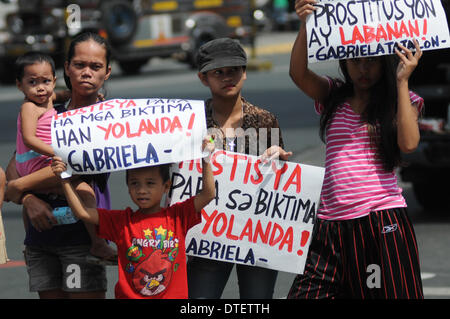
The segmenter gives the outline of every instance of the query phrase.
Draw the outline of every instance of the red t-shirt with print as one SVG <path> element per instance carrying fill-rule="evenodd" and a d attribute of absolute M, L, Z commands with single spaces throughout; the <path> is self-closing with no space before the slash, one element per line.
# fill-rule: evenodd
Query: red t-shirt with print
<path fill-rule="evenodd" d="M 99 215 L 99 224 L 96 231 L 100 237 L 113 241 L 117 246 L 119 279 L 115 287 L 115 298 L 146 299 L 184 299 L 188 297 L 185 245 L 185 236 L 190 228 L 201 222 L 201 213 L 196 213 L 194 205 L 194 197 L 183 202 L 177 203 L 156 213 L 150 214 L 143 214 L 139 210 L 134 212 L 129 208 L 122 210 L 112 210 L 98 209 Z"/>

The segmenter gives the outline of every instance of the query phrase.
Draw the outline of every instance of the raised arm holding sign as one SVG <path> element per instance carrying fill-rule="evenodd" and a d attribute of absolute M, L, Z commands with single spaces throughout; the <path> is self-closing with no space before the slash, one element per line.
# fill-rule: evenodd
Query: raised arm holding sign
<path fill-rule="evenodd" d="M 115 210 L 97 209 L 95 204 L 83 201 L 76 193 L 72 181 L 65 179 L 61 179 L 62 187 L 69 204 L 75 215 L 86 222 L 97 225 L 99 236 L 115 242 L 118 248 L 119 261 L 118 265 L 119 279 L 115 291 L 115 298 L 144 299 L 186 299 L 188 295 L 186 272 L 185 237 L 188 230 L 201 221 L 201 210 L 213 199 L 215 192 L 215 185 L 210 162 L 208 159 L 215 146 L 208 135 L 203 141 L 201 150 L 207 153 L 201 164 L 202 171 L 203 187 L 201 191 L 182 202 L 163 208 L 160 205 L 163 196 L 170 188 L 170 164 L 156 165 L 127 169 L 126 180 L 129 194 L 133 202 L 139 207 L 134 211 L 129 207 L 123 210 Z M 59 157 L 55 156 L 52 163 L 53 172 L 59 176 L 65 171 L 67 166 Z"/>
<path fill-rule="evenodd" d="M 395 55 L 386 55 L 367 57 L 352 57 L 340 60 L 339 65 L 344 76 L 342 80 L 319 76 L 309 69 L 307 52 L 308 42 L 306 29 L 310 26 L 304 23 L 309 16 L 310 21 L 323 10 L 324 1 L 322 7 L 311 0 L 296 0 L 296 12 L 303 22 L 291 54 L 290 74 L 296 85 L 315 101 L 315 110 L 320 116 L 320 133 L 326 145 L 325 171 L 319 207 L 304 274 L 296 277 L 289 293 L 290 298 L 423 298 L 416 238 L 406 210 L 406 204 L 394 170 L 400 162 L 402 152 L 413 152 L 419 143 L 418 115 L 423 107 L 423 99 L 410 90 L 408 82 L 423 53 L 418 42 L 413 40 L 415 52 L 400 43 L 394 50 Z M 375 265 L 379 270 L 378 277 L 386 279 L 381 283 L 373 283 L 369 272 Z M 359 1 L 368 5 L 387 5 L 391 1 Z M 376 16 L 374 10 L 370 16 L 367 8 L 365 19 Z M 341 4 L 354 2 L 341 0 Z M 402 267 L 408 263 L 408 271 Z"/>

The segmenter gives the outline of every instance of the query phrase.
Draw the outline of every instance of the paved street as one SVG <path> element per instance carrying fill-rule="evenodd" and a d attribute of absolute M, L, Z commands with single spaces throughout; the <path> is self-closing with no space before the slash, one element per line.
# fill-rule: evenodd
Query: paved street
<path fill-rule="evenodd" d="M 322 166 L 324 159 L 324 148 L 318 136 L 318 118 L 313 109 L 312 101 L 297 89 L 288 76 L 290 48 L 295 37 L 294 33 L 262 35 L 258 41 L 257 62 L 272 62 L 272 69 L 264 71 L 249 70 L 247 81 L 244 86 L 244 96 L 254 104 L 263 107 L 276 114 L 279 120 L 287 150 L 293 151 L 295 155 L 290 161 Z M 426 298 L 450 298 L 450 215 L 448 211 L 425 211 L 417 204 L 412 193 L 411 185 L 402 183 L 410 214 L 416 230 L 420 253 L 424 290 Z M 207 99 L 209 91 L 200 84 L 195 72 L 185 65 L 169 60 L 154 59 L 146 66 L 141 74 L 134 76 L 122 76 L 115 65 L 112 77 L 107 84 L 107 97 L 134 98 L 154 97 L 200 99 Z M 20 207 L 7 202 L 2 209 L 7 239 L 7 249 L 11 262 L 0 267 L 0 298 L 37 298 L 36 294 L 28 292 L 28 277 L 23 263 L 22 246 L 24 235 Z M 5 167 L 15 147 L 16 120 L 22 94 L 13 86 L 0 86 L 0 164 Z M 114 173 L 110 182 L 113 201 L 111 206 L 120 208 L 131 204 L 125 186 L 123 173 Z M 295 275 L 287 273 L 280 273 L 278 279 L 274 298 L 285 298 Z M 234 271 L 223 295 L 224 298 L 238 298 L 237 280 Z M 113 288 L 117 279 L 117 267 L 108 267 L 108 298 L 113 298 Z M 318 73 L 336 73 L 335 64 L 330 63 L 316 66 Z"/>

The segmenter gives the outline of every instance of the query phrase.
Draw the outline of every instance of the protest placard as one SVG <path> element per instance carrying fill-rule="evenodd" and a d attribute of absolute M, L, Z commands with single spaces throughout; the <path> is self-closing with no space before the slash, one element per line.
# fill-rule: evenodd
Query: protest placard
<path fill-rule="evenodd" d="M 202 223 L 191 228 L 186 238 L 186 253 L 190 255 L 217 260 L 267 268 L 294 273 L 302 273 L 304 268 L 319 201 L 324 172 L 324 168 L 283 161 L 274 161 L 264 164 L 258 157 L 219 150 L 210 157 L 216 186 L 216 197 L 202 210 Z M 196 194 L 201 188 L 201 161 L 186 161 L 175 167 L 172 173 L 172 186 L 168 196 L 170 203 L 182 201 Z"/>
<path fill-rule="evenodd" d="M 309 15 L 306 23 L 307 27 L 308 57 L 309 62 L 395 54 L 394 48 L 401 44 L 409 49 L 415 50 L 412 40 L 416 38 L 422 51 L 446 48 L 450 47 L 450 37 L 445 13 L 440 0 L 321 0 L 315 5 L 317 9 L 313 14 Z"/>
<path fill-rule="evenodd" d="M 117 99 L 104 101 L 87 107 L 72 110 L 55 115 L 52 121 L 52 146 L 57 154 L 68 164 L 68 173 L 83 174 L 93 174 L 167 163 L 178 162 L 189 159 L 197 159 L 202 157 L 202 139 L 206 134 L 206 122 L 203 101 L 192 100 L 152 98 L 150 99 Z"/>

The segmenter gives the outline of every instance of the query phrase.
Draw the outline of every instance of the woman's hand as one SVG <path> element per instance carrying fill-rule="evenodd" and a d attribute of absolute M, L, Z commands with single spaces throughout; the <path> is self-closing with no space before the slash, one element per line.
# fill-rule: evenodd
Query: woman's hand
<path fill-rule="evenodd" d="M 263 163 L 267 163 L 269 161 L 280 158 L 282 160 L 287 161 L 290 156 L 292 156 L 293 153 L 289 151 L 290 152 L 285 151 L 284 149 L 279 146 L 273 144 L 270 148 L 266 149 L 266 151 L 261 155 L 260 159 Z"/>
<path fill-rule="evenodd" d="M 306 19 L 309 14 L 310 14 L 317 9 L 314 6 L 314 4 L 318 2 L 315 0 L 296 0 L 295 3 L 295 11 L 302 23 L 306 23 Z"/>
<path fill-rule="evenodd" d="M 402 51 L 395 48 L 395 52 L 400 59 L 397 69 L 397 82 L 403 82 L 408 81 L 410 76 L 418 64 L 418 62 L 422 55 L 422 52 L 418 43 L 416 39 L 413 40 L 416 50 L 416 51 L 413 55 L 412 51 L 400 44 L 397 45 Z"/>
<path fill-rule="evenodd" d="M 26 194 L 23 199 L 22 203 L 29 219 L 34 228 L 39 232 L 51 229 L 55 225 L 57 224 L 57 221 L 53 215 L 53 211 L 50 205 L 44 201 L 31 194 Z"/>

